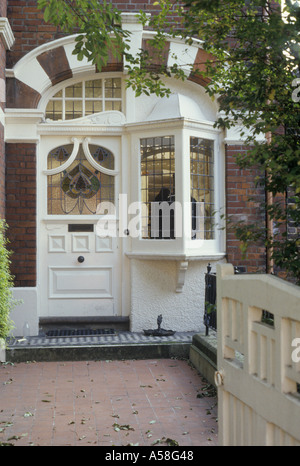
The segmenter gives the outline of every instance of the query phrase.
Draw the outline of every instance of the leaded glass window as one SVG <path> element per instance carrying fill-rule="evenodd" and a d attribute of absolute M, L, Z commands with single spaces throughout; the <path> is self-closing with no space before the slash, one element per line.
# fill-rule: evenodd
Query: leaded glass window
<path fill-rule="evenodd" d="M 95 162 L 100 165 L 99 171 L 88 161 L 82 145 L 78 145 L 78 152 L 75 159 L 64 170 L 63 166 L 69 160 L 74 149 L 74 145 L 65 145 L 54 149 L 48 154 L 48 171 L 57 172 L 48 176 L 48 215 L 91 215 L 96 213 L 97 207 L 101 202 L 109 202 L 114 203 L 114 176 L 101 172 L 101 167 L 110 170 L 114 170 L 114 156 L 110 151 L 102 147 L 94 145 L 89 145 L 89 150 L 92 157 Z M 61 166 L 62 170 L 58 170 Z"/>
<path fill-rule="evenodd" d="M 73 84 L 62 89 L 53 96 L 49 101 L 46 110 L 46 118 L 53 120 L 70 120 L 79 118 L 101 112 L 108 111 L 122 111 L 122 95 L 121 78 L 107 78 L 99 79 L 89 80 Z"/>
<path fill-rule="evenodd" d="M 144 232 L 144 238 L 161 239 L 174 239 L 174 209 L 171 208 L 175 200 L 175 157 L 174 136 L 165 136 L 163 137 L 154 137 L 141 139 L 140 145 L 141 151 L 141 200 L 145 207 L 144 212 L 147 212 L 147 218 L 143 218 Z M 160 210 L 155 208 L 161 206 Z"/>
<path fill-rule="evenodd" d="M 191 185 L 191 200 L 192 222 L 192 239 L 214 239 L 214 141 L 196 137 L 190 137 L 190 163 Z"/>

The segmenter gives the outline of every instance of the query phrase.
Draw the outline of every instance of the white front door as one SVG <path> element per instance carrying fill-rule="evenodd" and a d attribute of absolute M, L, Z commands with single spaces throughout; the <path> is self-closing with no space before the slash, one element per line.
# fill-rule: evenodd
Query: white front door
<path fill-rule="evenodd" d="M 39 239 L 39 274 L 40 300 L 40 317 L 88 317 L 117 316 L 121 314 L 120 292 L 121 274 L 121 257 L 118 237 L 98 237 L 97 232 L 97 223 L 100 217 L 96 214 L 98 206 L 103 202 L 114 205 L 118 190 L 118 179 L 116 165 L 119 155 L 119 141 L 110 141 L 99 138 L 87 139 L 56 138 L 50 137 L 41 142 L 41 173 Z"/>

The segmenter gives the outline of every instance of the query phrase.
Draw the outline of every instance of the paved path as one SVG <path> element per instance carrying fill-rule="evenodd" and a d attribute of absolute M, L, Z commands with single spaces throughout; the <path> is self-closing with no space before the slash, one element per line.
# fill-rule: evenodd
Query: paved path
<path fill-rule="evenodd" d="M 187 361 L 174 359 L 152 360 L 53 362 L 7 364 L 0 364 L 0 445 L 6 443 L 18 446 L 121 446 L 131 445 L 150 446 L 154 444 L 164 447 L 171 443 L 181 446 L 217 446 L 217 413 L 216 398 L 211 396 L 211 390 L 207 390 L 208 384 Z"/>

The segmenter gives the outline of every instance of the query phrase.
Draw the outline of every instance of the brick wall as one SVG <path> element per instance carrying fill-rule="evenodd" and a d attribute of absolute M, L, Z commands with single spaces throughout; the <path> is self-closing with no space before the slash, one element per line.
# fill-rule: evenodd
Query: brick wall
<path fill-rule="evenodd" d="M 36 0 L 8 0 L 7 11 L 7 15 L 15 37 L 15 43 L 13 49 L 7 55 L 7 67 L 10 68 L 14 66 L 18 60 L 30 51 L 46 42 L 51 41 L 61 36 L 56 27 L 51 25 L 47 25 L 42 21 L 43 15 L 36 7 Z"/>
<path fill-rule="evenodd" d="M 6 144 L 6 220 L 9 226 L 8 235 L 10 242 L 10 248 L 13 252 L 12 261 L 12 273 L 15 277 L 15 286 L 20 287 L 36 286 L 36 148 L 35 144 L 26 144 L 16 143 L 14 144 Z"/>
<path fill-rule="evenodd" d="M 260 206 L 265 200 L 265 195 L 263 190 L 255 186 L 255 176 L 261 176 L 261 172 L 257 170 L 250 170 L 240 169 L 236 162 L 235 156 L 242 152 L 247 151 L 247 147 L 241 146 L 226 146 L 226 202 L 227 214 L 231 217 L 233 221 L 242 221 L 249 224 L 261 225 L 263 228 L 265 224 L 265 214 L 260 211 Z M 227 261 L 235 266 L 244 266 L 249 273 L 260 271 L 265 271 L 266 261 L 265 252 L 265 248 L 263 244 L 249 247 L 246 258 L 243 257 L 240 246 L 241 244 L 236 238 L 234 232 L 228 229 L 227 234 Z M 249 198 L 253 199 L 249 203 Z"/>

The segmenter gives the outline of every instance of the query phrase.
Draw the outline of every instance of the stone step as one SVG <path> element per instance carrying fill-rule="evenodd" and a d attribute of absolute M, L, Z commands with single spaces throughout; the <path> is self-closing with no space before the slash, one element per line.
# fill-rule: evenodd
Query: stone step
<path fill-rule="evenodd" d="M 161 337 L 147 336 L 140 334 L 128 332 L 118 332 L 114 335 L 100 335 L 52 337 L 42 335 L 23 338 L 14 338 L 9 341 L 6 351 L 6 362 L 47 361 L 112 360 L 130 359 L 175 358 L 181 358 L 188 359 L 189 355 L 189 351 L 192 341 L 194 333 L 177 333 L 172 336 Z"/>

